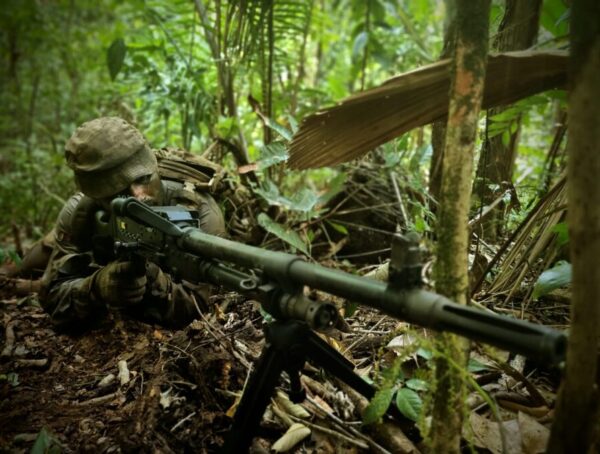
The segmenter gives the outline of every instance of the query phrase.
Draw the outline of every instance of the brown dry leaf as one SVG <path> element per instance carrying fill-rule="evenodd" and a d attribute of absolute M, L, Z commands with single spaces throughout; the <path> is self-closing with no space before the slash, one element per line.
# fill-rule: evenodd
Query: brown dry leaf
<path fill-rule="evenodd" d="M 228 410 L 227 410 L 226 414 L 229 418 L 233 418 L 236 412 L 236 411 L 241 399 L 241 395 L 239 396 L 237 396 L 235 400 Z"/>
<path fill-rule="evenodd" d="M 415 343 L 417 339 L 415 336 L 407 333 L 394 337 L 386 346 L 387 348 L 400 353 L 404 351 L 408 347 Z"/>
<path fill-rule="evenodd" d="M 355 159 L 378 146 L 412 129 L 443 118 L 447 115 L 450 80 L 450 60 L 446 59 L 390 79 L 380 86 L 354 95 L 332 107 L 321 111 L 304 119 L 290 146 L 288 163 L 291 168 L 302 169 L 329 166 Z M 568 54 L 561 51 L 519 51 L 489 55 L 486 75 L 483 108 L 507 104 L 548 89 L 564 87 L 566 83 Z"/>
<path fill-rule="evenodd" d="M 291 426 L 282 437 L 275 442 L 272 446 L 271 449 L 276 452 L 285 452 L 291 449 L 311 434 L 311 430 L 307 427 L 302 424 L 296 423 Z"/>
<path fill-rule="evenodd" d="M 334 413 L 334 409 L 322 398 L 318 395 L 314 395 L 312 398 L 315 403 L 316 403 L 318 407 L 325 411 L 329 413 Z"/>
<path fill-rule="evenodd" d="M 474 412 L 470 416 L 469 420 L 473 435 L 473 442 L 476 447 L 486 449 L 495 454 L 502 454 L 504 451 L 499 426 L 497 421 L 493 421 Z M 516 420 L 502 422 L 506 445 L 506 452 L 513 454 L 519 454 L 522 452 L 521 447 L 521 435 L 519 429 L 519 425 Z"/>
<path fill-rule="evenodd" d="M 522 443 L 522 450 L 524 454 L 537 454 L 546 452 L 546 448 L 550 434 L 550 430 L 538 422 L 533 418 L 522 412 L 519 412 L 518 417 L 518 423 L 520 428 Z"/>
<path fill-rule="evenodd" d="M 158 329 L 154 330 L 153 335 L 154 339 L 161 341 L 164 337 L 164 336 Z"/>
<path fill-rule="evenodd" d="M 341 351 L 341 347 L 339 343 L 333 338 L 327 335 L 322 333 L 316 332 L 317 335 L 326 342 L 337 351 L 339 352 Z"/>

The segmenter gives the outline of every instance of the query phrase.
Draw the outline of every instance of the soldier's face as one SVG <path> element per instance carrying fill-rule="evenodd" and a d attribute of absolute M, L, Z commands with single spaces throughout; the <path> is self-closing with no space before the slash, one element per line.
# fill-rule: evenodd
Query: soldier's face
<path fill-rule="evenodd" d="M 106 209 L 110 206 L 110 202 L 116 197 L 133 197 L 149 205 L 159 205 L 161 201 L 161 182 L 157 171 L 140 177 L 135 180 L 126 188 L 122 191 L 114 195 L 100 200 L 100 204 Z"/>
<path fill-rule="evenodd" d="M 158 173 L 154 171 L 154 173 L 147 175 L 141 177 L 132 182 L 126 190 L 128 193 L 125 195 L 131 196 L 149 205 L 157 205 L 160 200 L 160 194 L 161 188 L 160 179 Z"/>

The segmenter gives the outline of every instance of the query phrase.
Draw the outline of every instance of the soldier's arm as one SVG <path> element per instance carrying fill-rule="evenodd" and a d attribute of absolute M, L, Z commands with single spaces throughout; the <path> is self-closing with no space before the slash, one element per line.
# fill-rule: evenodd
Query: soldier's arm
<path fill-rule="evenodd" d="M 57 327 L 67 329 L 71 328 L 82 329 L 106 314 L 107 310 L 103 303 L 95 299 L 92 290 L 94 274 L 99 268 L 92 266 L 92 252 L 76 245 L 74 241 L 73 222 L 74 217 L 86 215 L 80 211 L 86 209 L 83 195 L 79 193 L 69 199 L 59 214 L 55 228 L 55 242 L 51 256 L 43 277 L 43 286 L 40 296 L 40 301 L 44 309 L 50 314 L 52 321 Z"/>

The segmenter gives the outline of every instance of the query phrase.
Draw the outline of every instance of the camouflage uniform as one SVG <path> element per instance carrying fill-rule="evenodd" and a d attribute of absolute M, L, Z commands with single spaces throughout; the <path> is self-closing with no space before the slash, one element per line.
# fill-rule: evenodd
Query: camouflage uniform
<path fill-rule="evenodd" d="M 118 118 L 101 118 L 84 124 L 76 131 L 67 144 L 66 153 L 69 166 L 74 170 L 76 182 L 82 191 L 71 197 L 60 212 L 54 231 L 55 235 L 54 248 L 43 278 L 44 286 L 40 296 L 43 307 L 51 316 L 54 323 L 60 328 L 81 329 L 105 317 L 112 308 L 99 298 L 94 290 L 98 273 L 107 265 L 115 261 L 108 239 L 93 234 L 95 217 L 104 208 L 100 201 L 121 192 L 139 177 L 156 171 L 156 159 L 140 133 L 132 126 Z M 188 323 L 198 316 L 198 309 L 205 307 L 209 289 L 208 285 L 196 285 L 185 282 L 176 282 L 167 274 L 159 270 L 161 286 L 149 275 L 141 302 L 113 309 L 124 314 L 169 326 L 179 327 Z M 225 226 L 222 214 L 213 198 L 207 194 L 190 190 L 181 183 L 163 180 L 160 184 L 160 200 L 155 201 L 160 205 L 182 205 L 199 211 L 199 228 L 208 233 L 225 236 Z"/>

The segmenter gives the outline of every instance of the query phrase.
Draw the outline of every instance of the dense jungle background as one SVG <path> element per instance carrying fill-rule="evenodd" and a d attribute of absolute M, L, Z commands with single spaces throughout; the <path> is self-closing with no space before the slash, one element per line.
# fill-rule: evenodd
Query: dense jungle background
<path fill-rule="evenodd" d="M 426 252 L 422 274 L 426 286 L 462 304 L 570 332 L 567 365 L 560 368 L 413 326 L 356 303 L 332 299 L 346 320 L 322 338 L 354 363 L 359 374 L 380 389 L 370 403 L 334 378 L 309 365 L 301 377 L 309 397 L 302 405 L 291 404 L 282 385 L 266 413 L 252 451 L 341 452 L 591 452 L 598 447 L 598 348 L 600 344 L 600 183 L 599 133 L 600 6 L 593 0 L 446 0 L 213 0 L 3 0 L 0 10 L 0 212 L 0 308 L 2 343 L 0 366 L 0 452 L 213 452 L 222 445 L 248 375 L 264 344 L 262 325 L 270 319 L 257 303 L 223 290 L 212 297 L 213 308 L 185 329 L 176 331 L 131 320 L 116 320 L 93 333 L 74 337 L 55 332 L 37 299 L 41 277 L 17 275 L 23 255 L 52 229 L 59 211 L 76 188 L 64 158 L 64 144 L 79 124 L 100 116 L 118 116 L 137 126 L 154 149 L 179 148 L 218 163 L 227 171 L 222 190 L 216 194 L 234 240 L 264 248 L 302 254 L 308 261 L 387 281 L 393 234 L 416 232 Z M 383 416 L 390 405 L 400 410 L 399 422 Z"/>

